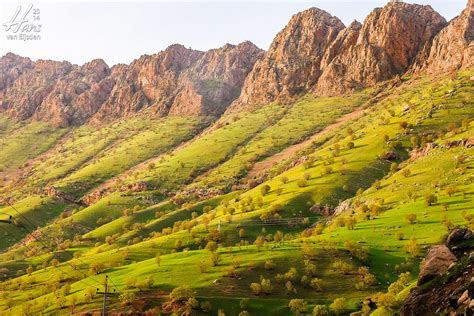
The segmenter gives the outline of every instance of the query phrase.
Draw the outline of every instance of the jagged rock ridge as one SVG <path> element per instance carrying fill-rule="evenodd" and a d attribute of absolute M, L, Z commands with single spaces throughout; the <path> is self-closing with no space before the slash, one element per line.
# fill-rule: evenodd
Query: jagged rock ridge
<path fill-rule="evenodd" d="M 288 103 L 309 92 L 330 96 L 347 94 L 409 72 L 439 74 L 473 66 L 474 54 L 474 17 L 473 0 L 469 0 L 467 7 L 459 16 L 448 23 L 429 6 L 404 3 L 390 3 L 373 11 L 362 24 L 356 21 L 346 27 L 339 19 L 320 9 L 311 8 L 293 16 L 285 28 L 277 34 L 268 51 L 264 52 L 249 42 L 225 46 L 205 52 L 198 51 L 176 44 L 154 55 L 145 55 L 127 65 L 117 65 L 110 68 L 100 58 L 82 66 L 47 60 L 32 61 L 9 53 L 0 59 L 0 111 L 14 118 L 46 121 L 58 126 L 82 124 L 88 121 L 101 123 L 143 112 L 159 116 L 170 115 L 219 115 L 228 110 L 246 109 L 271 102 Z"/>
<path fill-rule="evenodd" d="M 145 55 L 128 65 L 119 65 L 109 68 L 103 60 L 96 59 L 79 67 L 70 63 L 45 60 L 32 61 L 9 53 L 0 59 L 0 110 L 10 116 L 19 119 L 33 119 L 52 123 L 57 126 L 79 125 L 89 121 L 96 122 L 104 122 L 146 111 L 160 116 L 167 115 L 220 115 L 239 94 L 245 78 L 263 51 L 248 41 L 235 46 L 228 44 L 221 48 L 204 52 L 188 49 L 181 45 L 172 45 L 165 50 L 154 55 Z"/>

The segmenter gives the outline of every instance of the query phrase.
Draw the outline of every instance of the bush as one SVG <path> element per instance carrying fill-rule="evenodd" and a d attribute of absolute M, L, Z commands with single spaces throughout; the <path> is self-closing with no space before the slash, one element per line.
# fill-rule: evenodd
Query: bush
<path fill-rule="evenodd" d="M 313 309 L 312 316 L 324 316 L 329 315 L 329 310 L 327 306 L 325 305 L 316 305 Z"/>
<path fill-rule="evenodd" d="M 274 264 L 273 260 L 267 260 L 264 264 L 264 268 L 267 270 L 273 270 L 275 267 L 275 262 Z"/>
<path fill-rule="evenodd" d="M 432 194 L 429 194 L 425 195 L 425 205 L 427 206 L 431 206 L 436 203 L 437 203 L 437 199 L 436 195 Z"/>
<path fill-rule="evenodd" d="M 261 283 L 261 291 L 265 294 L 271 294 L 273 290 L 273 287 L 270 280 L 262 278 Z"/>
<path fill-rule="evenodd" d="M 346 308 L 346 299 L 344 298 L 336 298 L 330 305 L 330 310 L 334 312 L 337 316 L 338 315 L 344 312 Z"/>
<path fill-rule="evenodd" d="M 291 311 L 297 315 L 299 315 L 306 312 L 307 306 L 306 302 L 302 299 L 292 299 L 291 301 L 290 299 L 289 305 L 288 305 Z"/>
<path fill-rule="evenodd" d="M 416 214 L 411 213 L 406 215 L 405 216 L 406 221 L 410 224 L 415 224 L 417 220 L 417 218 Z"/>
<path fill-rule="evenodd" d="M 260 284 L 258 283 L 251 283 L 250 285 L 250 289 L 254 295 L 258 295 L 257 296 L 261 294 L 262 290 L 262 288 Z"/>
<path fill-rule="evenodd" d="M 179 303 L 183 303 L 187 302 L 190 298 L 195 298 L 195 293 L 189 286 L 185 285 L 184 285 L 171 290 L 173 291 L 169 294 L 169 298 L 173 301 Z"/>
<path fill-rule="evenodd" d="M 270 192 L 271 188 L 269 185 L 263 185 L 260 189 L 261 194 L 264 196 L 268 193 Z"/>
<path fill-rule="evenodd" d="M 298 188 L 299 187 L 306 187 L 307 185 L 307 181 L 303 179 L 301 179 L 297 181 Z"/>

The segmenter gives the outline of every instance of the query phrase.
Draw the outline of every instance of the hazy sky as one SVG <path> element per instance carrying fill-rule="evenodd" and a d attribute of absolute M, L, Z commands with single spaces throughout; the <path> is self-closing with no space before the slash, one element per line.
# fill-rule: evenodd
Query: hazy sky
<path fill-rule="evenodd" d="M 388 1 L 380 0 L 352 0 L 274 1 L 188 1 L 75 1 L 55 2 L 48 0 L 31 2 L 32 6 L 25 19 L 29 20 L 20 26 L 27 27 L 28 33 L 23 29 L 15 33 L 15 26 L 3 24 L 10 22 L 19 5 L 21 6 L 16 22 L 26 13 L 29 3 L 0 0 L 1 38 L 0 55 L 10 52 L 36 59 L 68 60 L 74 63 L 81 64 L 95 58 L 102 58 L 110 65 L 118 63 L 128 63 L 143 54 L 152 54 L 164 49 L 171 44 L 178 43 L 194 49 L 205 50 L 222 46 L 226 43 L 236 44 L 248 39 L 263 49 L 267 49 L 276 33 L 284 27 L 293 14 L 313 6 L 321 8 L 340 18 L 346 25 L 355 19 L 363 21 L 373 8 L 382 6 Z M 448 20 L 456 16 L 466 6 L 467 0 L 418 0 L 413 2 L 430 5 Z M 22 32 L 36 35 L 35 40 L 8 39 L 7 37 Z"/>

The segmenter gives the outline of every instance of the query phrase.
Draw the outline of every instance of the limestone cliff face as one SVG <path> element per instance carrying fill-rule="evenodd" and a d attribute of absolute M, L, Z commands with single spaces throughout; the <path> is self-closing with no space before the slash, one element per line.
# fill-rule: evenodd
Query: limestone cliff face
<path fill-rule="evenodd" d="M 170 109 L 170 114 L 175 115 L 194 115 L 198 114 L 213 115 L 218 115 L 223 113 L 232 101 L 236 99 L 240 94 L 243 83 L 248 74 L 252 69 L 256 61 L 263 55 L 263 51 L 250 42 L 245 42 L 236 46 L 228 44 L 219 49 L 210 50 L 198 60 L 194 66 L 183 74 L 179 81 L 179 93 Z"/>
<path fill-rule="evenodd" d="M 354 24 L 344 31 L 352 35 L 352 40 L 341 50 L 336 55 L 323 71 L 322 75 L 315 89 L 316 93 L 324 95 L 334 95 L 343 94 L 354 90 L 373 85 L 378 82 L 389 79 L 399 74 L 406 72 L 413 63 L 417 55 L 423 48 L 445 25 L 446 21 L 429 6 L 424 6 L 405 3 L 391 3 L 382 8 L 375 9 L 367 18 L 360 30 Z M 357 34 L 357 42 L 353 40 Z"/>
<path fill-rule="evenodd" d="M 0 59 L 0 110 L 10 116 L 19 119 L 30 119 L 48 122 L 56 126 L 78 125 L 90 121 L 94 123 L 102 123 L 129 116 L 144 111 L 157 116 L 170 115 L 220 115 L 233 100 L 237 98 L 244 81 L 256 61 L 263 52 L 249 41 L 236 46 L 228 44 L 221 48 L 204 52 L 188 49 L 181 45 L 173 45 L 161 52 L 151 56 L 145 55 L 128 65 L 119 65 L 109 68 L 103 60 L 97 59 L 81 66 L 73 65 L 67 62 L 41 61 L 35 62 L 9 53 Z"/>
<path fill-rule="evenodd" d="M 99 110 L 94 116 L 93 120 L 97 122 L 104 121 L 108 121 L 133 114 L 149 108 L 153 108 L 153 112 L 159 115 L 165 115 L 171 106 L 177 93 L 178 79 L 181 73 L 197 61 L 204 53 L 189 49 L 181 45 L 172 45 L 165 50 L 155 55 L 145 55 L 134 61 L 129 66 L 121 65 L 116 68 L 112 73 L 111 78 L 115 81 L 115 85 L 112 90 L 110 96 Z"/>
<path fill-rule="evenodd" d="M 158 116 L 173 115 L 220 115 L 225 111 L 253 108 L 271 102 L 289 103 L 307 93 L 330 96 L 347 94 L 408 72 L 436 74 L 472 67 L 474 58 L 474 15 L 473 0 L 469 0 L 467 7 L 460 15 L 449 23 L 429 6 L 401 3 L 391 3 L 382 8 L 375 9 L 362 24 L 356 21 L 345 27 L 339 19 L 320 9 L 311 8 L 293 16 L 284 29 L 277 34 L 268 51 L 264 52 L 248 41 L 235 46 L 230 44 L 204 52 L 193 50 L 178 44 L 172 45 L 165 50 L 153 55 L 144 55 L 128 65 L 117 65 L 110 68 L 100 58 L 81 66 L 63 62 L 40 60 L 35 62 L 10 53 L 0 58 L 0 112 L 18 119 L 31 119 L 49 122 L 57 126 L 79 125 L 87 122 L 102 123 L 141 113 Z"/>
<path fill-rule="evenodd" d="M 57 80 L 69 74 L 74 66 L 67 62 L 59 62 L 47 60 L 38 60 L 31 68 L 19 75 L 13 83 L 2 92 L 1 109 L 8 115 L 20 119 L 24 119 L 32 117 L 48 95 L 53 91 Z"/>
<path fill-rule="evenodd" d="M 21 57 L 11 53 L 7 53 L 4 57 L 0 58 L 0 99 L 3 95 L 3 91 L 10 87 L 16 79 L 26 71 L 30 70 L 34 64 L 29 58 Z"/>
<path fill-rule="evenodd" d="M 338 35 L 344 28 L 343 23 L 337 18 L 322 10 L 312 8 L 293 16 L 286 27 L 276 36 L 264 57 L 256 63 L 245 82 L 239 99 L 235 101 L 233 107 L 240 107 L 250 104 L 262 104 L 274 101 L 287 102 L 304 93 L 316 83 L 321 73 L 320 65 L 325 52 Z"/>
<path fill-rule="evenodd" d="M 425 46 L 425 50 L 421 52 L 414 67 L 414 71 L 418 73 L 423 73 L 438 74 L 455 70 L 472 67 L 474 64 L 474 0 L 469 0 L 467 7 L 459 16 L 450 21 L 448 25 L 435 36 L 432 42 Z"/>

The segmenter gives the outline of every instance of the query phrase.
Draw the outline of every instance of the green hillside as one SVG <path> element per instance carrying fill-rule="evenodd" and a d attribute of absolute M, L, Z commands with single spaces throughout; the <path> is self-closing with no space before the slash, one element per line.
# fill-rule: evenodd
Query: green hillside
<path fill-rule="evenodd" d="M 463 71 L 449 78 L 404 78 L 344 97 L 318 97 L 308 95 L 289 105 L 270 103 L 252 111 L 229 112 L 216 119 L 205 117 L 176 117 L 152 118 L 139 115 L 100 127 L 89 125 L 67 129 L 57 129 L 38 123 L 19 123 L 0 116 L 0 163 L 7 178 L 0 192 L 5 199 L 0 209 L 0 219 L 14 218 L 12 225 L 0 222 L 0 315 L 68 314 L 100 311 L 103 297 L 96 293 L 108 275 L 110 290 L 116 293 L 109 298 L 109 310 L 148 315 L 189 313 L 197 315 L 285 315 L 324 310 L 336 315 L 364 310 L 362 315 L 395 314 L 419 272 L 419 264 L 429 246 L 437 243 L 454 227 L 467 226 L 474 230 L 473 138 L 474 134 L 474 71 Z M 364 304 L 370 297 L 375 305 Z"/>

